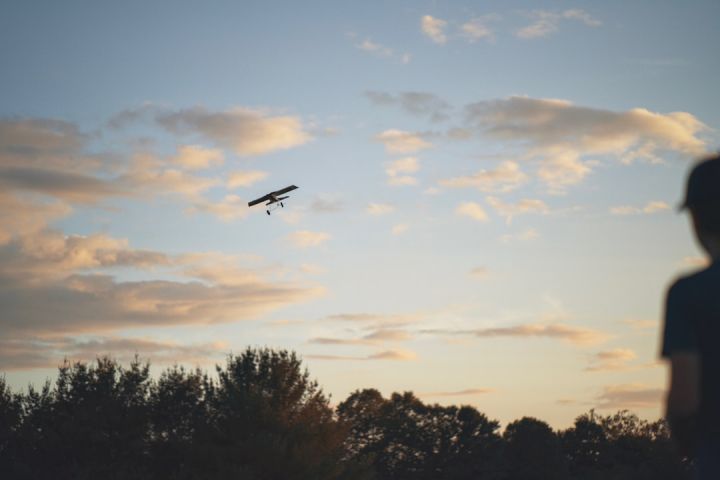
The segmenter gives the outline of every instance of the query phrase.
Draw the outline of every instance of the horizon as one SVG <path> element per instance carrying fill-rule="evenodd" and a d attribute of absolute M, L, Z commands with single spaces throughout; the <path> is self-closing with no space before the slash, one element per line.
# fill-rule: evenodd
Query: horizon
<path fill-rule="evenodd" d="M 504 425 L 525 415 L 540 418 L 559 430 L 592 408 L 605 415 L 625 408 L 650 421 L 661 417 L 667 372 L 658 355 L 664 295 L 672 280 L 707 264 L 694 241 L 687 218 L 676 211 L 691 164 L 718 149 L 720 114 L 713 85 L 720 63 L 712 48 L 720 38 L 714 24 L 720 5 L 708 0 L 682 5 L 570 2 L 408 2 L 274 3 L 125 2 L 117 5 L 10 2 L 0 22 L 0 59 L 4 66 L 0 131 L 0 369 L 14 390 L 52 378 L 63 359 L 90 361 L 105 353 L 124 362 L 137 353 L 157 371 L 175 363 L 211 371 L 230 354 L 254 345 L 294 351 L 335 404 L 357 389 L 376 388 L 384 395 L 410 390 L 426 403 L 469 404 Z M 289 185 L 299 186 L 271 215 L 247 202 Z"/>

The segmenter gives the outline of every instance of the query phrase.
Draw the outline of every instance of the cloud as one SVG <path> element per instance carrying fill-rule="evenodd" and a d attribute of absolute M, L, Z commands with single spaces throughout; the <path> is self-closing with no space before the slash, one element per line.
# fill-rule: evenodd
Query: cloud
<path fill-rule="evenodd" d="M 172 162 L 186 169 L 193 170 L 199 170 L 208 168 L 212 166 L 222 165 L 224 161 L 224 155 L 222 151 L 218 149 L 210 149 L 197 145 L 186 145 L 178 148 L 177 155 L 172 158 Z"/>
<path fill-rule="evenodd" d="M 310 141 L 311 137 L 305 130 L 300 119 L 293 116 L 284 115 L 274 116 L 265 111 L 239 107 L 224 111 L 211 111 L 202 107 L 159 113 L 156 118 L 159 124 L 171 132 L 177 134 L 195 134 L 207 139 L 222 147 L 231 149 L 237 154 L 243 156 L 261 155 L 302 145 Z"/>
<path fill-rule="evenodd" d="M 487 394 L 495 392 L 495 389 L 485 388 L 471 388 L 473 389 L 468 389 L 456 391 L 447 391 L 435 392 L 423 393 L 419 395 L 422 397 L 451 397 L 470 396 L 474 396 Z"/>
<path fill-rule="evenodd" d="M 0 188 L 7 190 L 26 191 L 52 196 L 71 203 L 92 204 L 103 198 L 128 195 L 128 189 L 111 181 L 107 181 L 91 176 L 79 173 L 37 168 L 24 168 L 16 167 L 4 168 L 0 167 Z"/>
<path fill-rule="evenodd" d="M 137 327 L 222 323 L 252 318 L 260 314 L 291 303 L 314 297 L 323 292 L 317 287 L 263 280 L 262 272 L 236 266 L 238 261 L 235 257 L 200 254 L 168 255 L 161 252 L 132 249 L 126 240 L 99 234 L 88 236 L 66 236 L 58 232 L 43 230 L 15 238 L 0 248 L 0 337 L 10 338 L 19 332 L 38 334 L 45 332 L 102 332 Z M 105 272 L 119 268 L 143 269 L 147 273 L 162 269 L 163 280 L 121 281 Z"/>
<path fill-rule="evenodd" d="M 631 152 L 644 151 L 645 158 L 652 152 L 664 150 L 676 152 L 687 157 L 696 157 L 704 152 L 706 143 L 696 135 L 708 128 L 688 112 L 676 112 L 665 114 L 656 113 L 640 108 L 618 112 L 575 105 L 565 100 L 541 99 L 515 96 L 510 98 L 474 103 L 466 107 L 467 120 L 470 126 L 479 130 L 489 137 L 504 141 L 516 142 L 527 151 L 522 158 L 539 160 L 540 164 L 538 175 L 553 191 L 560 191 L 583 180 L 592 170 L 593 162 L 584 158 L 591 155 L 614 155 L 621 158 Z"/>
<path fill-rule="evenodd" d="M 540 234 L 533 228 L 529 228 L 521 232 L 513 234 L 505 234 L 500 237 L 500 241 L 504 243 L 509 243 L 515 241 L 530 241 L 539 238 Z"/>
<path fill-rule="evenodd" d="M 537 10 L 526 14 L 534 22 L 520 29 L 515 32 L 516 36 L 525 39 L 530 39 L 544 37 L 549 35 L 558 31 L 560 22 L 569 20 L 580 22 L 591 27 L 597 27 L 603 24 L 588 13 L 579 9 L 570 9 L 560 12 L 554 12 L 542 10 Z"/>
<path fill-rule="evenodd" d="M 373 104 L 381 106 L 398 106 L 404 111 L 412 115 L 420 117 L 427 117 L 434 121 L 442 121 L 447 119 L 452 108 L 446 101 L 434 94 L 425 92 L 402 92 L 396 95 L 377 91 L 368 91 L 364 94 Z"/>
<path fill-rule="evenodd" d="M 492 14 L 474 18 L 461 25 L 460 29 L 462 35 L 469 43 L 473 43 L 479 40 L 485 40 L 491 42 L 495 41 L 495 35 L 492 29 L 488 25 L 488 23 L 501 19 L 498 15 Z"/>
<path fill-rule="evenodd" d="M 374 328 L 380 330 L 390 329 L 399 326 L 403 326 L 417 321 L 422 317 L 414 314 L 385 314 L 363 313 L 343 313 L 330 315 L 324 318 L 325 321 L 334 322 L 346 322 L 363 325 L 363 328 Z"/>
<path fill-rule="evenodd" d="M 88 136 L 80 132 L 76 125 L 66 121 L 42 118 L 14 118 L 10 119 L 0 119 L 0 167 L 38 168 L 58 170 L 66 172 L 83 172 L 89 169 L 95 170 L 103 166 L 103 159 L 99 157 L 85 154 L 84 150 L 88 142 Z"/>
<path fill-rule="evenodd" d="M 584 370 L 589 371 L 596 371 L 619 370 L 628 368 L 628 363 L 638 357 L 632 349 L 616 348 L 611 350 L 599 352 L 592 356 L 591 364 Z"/>
<path fill-rule="evenodd" d="M 0 190 L 0 247 L 16 237 L 21 237 L 42 230 L 51 222 L 69 215 L 73 209 L 64 202 L 30 199 Z M 21 216 L 17 212 L 22 212 Z"/>
<path fill-rule="evenodd" d="M 156 365 L 171 364 L 203 363 L 221 358 L 227 351 L 226 345 L 220 342 L 212 343 L 183 345 L 173 342 L 156 341 L 143 338 L 97 337 L 86 340 L 82 340 L 65 337 L 32 337 L 18 340 L 0 340 L 0 363 L 6 371 L 42 368 L 53 368 L 62 364 L 63 360 L 91 362 L 101 356 L 108 355 L 123 363 L 133 360 L 136 354 Z"/>
<path fill-rule="evenodd" d="M 314 200 L 310 207 L 313 212 L 320 213 L 334 213 L 342 211 L 344 207 L 344 202 L 341 200 L 332 196 L 322 195 L 320 197 Z"/>
<path fill-rule="evenodd" d="M 432 147 L 431 143 L 426 141 L 418 134 L 395 129 L 388 129 L 375 136 L 375 140 L 383 143 L 387 152 L 393 154 L 399 154 L 412 153 Z"/>
<path fill-rule="evenodd" d="M 440 185 L 449 188 L 463 188 L 472 187 L 484 192 L 492 192 L 503 193 L 515 190 L 527 182 L 529 177 L 521 170 L 518 163 L 511 161 L 505 161 L 492 170 L 481 170 L 473 175 L 440 180 Z"/>
<path fill-rule="evenodd" d="M 486 200 L 494 209 L 499 215 L 504 217 L 509 224 L 513 217 L 524 214 L 546 214 L 549 210 L 546 204 L 542 200 L 536 199 L 523 199 L 515 203 L 505 203 L 493 196 L 487 196 Z"/>
<path fill-rule="evenodd" d="M 426 330 L 422 333 L 437 334 L 472 336 L 481 338 L 498 337 L 514 337 L 519 338 L 534 337 L 556 339 L 561 340 L 578 345 L 588 345 L 604 341 L 608 335 L 593 329 L 562 324 L 541 324 L 525 324 L 507 327 L 484 328 L 468 330 Z"/>
<path fill-rule="evenodd" d="M 391 232 L 392 235 L 397 236 L 401 235 L 406 232 L 409 228 L 410 227 L 406 224 L 397 224 L 392 227 Z"/>
<path fill-rule="evenodd" d="M 444 20 L 427 15 L 424 15 L 421 19 L 421 31 L 434 42 L 440 44 L 446 44 L 447 38 L 443 31 L 448 22 Z"/>
<path fill-rule="evenodd" d="M 664 389 L 651 387 L 641 384 L 623 384 L 621 385 L 613 385 L 604 387 L 603 392 L 596 399 L 598 409 L 622 409 L 653 408 L 659 406 L 665 393 Z"/>
<path fill-rule="evenodd" d="M 488 221 L 488 217 L 485 211 L 482 206 L 474 202 L 464 202 L 456 207 L 455 212 L 457 215 L 466 216 L 478 221 Z"/>
<path fill-rule="evenodd" d="M 666 202 L 660 201 L 650 201 L 644 207 L 624 206 L 610 207 L 610 213 L 614 215 L 629 215 L 650 214 L 670 210 L 670 206 Z"/>
<path fill-rule="evenodd" d="M 377 216 L 381 215 L 385 215 L 391 213 L 395 210 L 394 206 L 389 204 L 371 203 L 366 207 L 366 212 L 371 215 Z"/>
<path fill-rule="evenodd" d="M 364 51 L 369 52 L 382 57 L 389 57 L 393 56 L 393 49 L 384 46 L 378 43 L 373 42 L 369 39 L 365 39 L 360 44 L 356 44 L 356 48 Z"/>
<path fill-rule="evenodd" d="M 301 264 L 299 268 L 302 273 L 310 275 L 319 275 L 327 272 L 327 269 L 321 266 L 313 264 L 305 263 Z"/>
<path fill-rule="evenodd" d="M 268 177 L 268 172 L 255 170 L 248 171 L 236 171 L 229 173 L 226 186 L 230 189 L 241 187 L 248 187 Z"/>
<path fill-rule="evenodd" d="M 349 356 L 327 355 L 312 354 L 303 356 L 307 359 L 322 360 L 356 361 L 382 360 L 405 361 L 414 360 L 418 357 L 414 352 L 403 350 L 388 350 L 365 356 Z"/>
<path fill-rule="evenodd" d="M 223 199 L 218 202 L 214 202 L 204 199 L 197 201 L 185 211 L 191 214 L 201 212 L 213 215 L 225 222 L 229 222 L 247 217 L 249 210 L 247 206 L 247 201 L 236 195 L 226 195 Z"/>
<path fill-rule="evenodd" d="M 291 233 L 287 238 L 292 245 L 298 248 L 305 248 L 318 246 L 330 239 L 330 235 L 323 232 L 315 232 L 304 230 Z"/>
<path fill-rule="evenodd" d="M 624 319 L 623 323 L 630 326 L 634 329 L 649 329 L 658 327 L 658 322 L 656 320 L 638 319 Z"/>
<path fill-rule="evenodd" d="M 469 272 L 472 277 L 479 279 L 487 279 L 490 274 L 490 270 L 486 267 L 475 267 Z"/>
<path fill-rule="evenodd" d="M 395 186 L 413 185 L 417 184 L 417 179 L 412 176 L 403 174 L 414 173 L 420 169 L 418 159 L 414 157 L 406 157 L 387 163 L 385 172 L 388 176 L 388 184 Z"/>
<path fill-rule="evenodd" d="M 412 337 L 409 333 L 403 330 L 380 328 L 357 338 L 348 338 L 318 337 L 311 338 L 307 343 L 330 345 L 376 345 L 391 341 L 406 341 L 411 339 Z"/>

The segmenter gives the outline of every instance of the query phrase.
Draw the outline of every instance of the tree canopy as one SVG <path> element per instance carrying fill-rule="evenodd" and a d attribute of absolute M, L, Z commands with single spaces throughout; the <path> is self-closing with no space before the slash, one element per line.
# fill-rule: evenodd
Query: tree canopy
<path fill-rule="evenodd" d="M 491 480 L 538 479 L 690 479 L 689 461 L 675 456 L 665 421 L 648 422 L 625 410 L 604 417 L 592 411 L 578 416 L 572 427 L 557 432 L 542 420 L 526 417 L 509 423 L 502 432 L 499 423 L 469 405 L 449 406 L 425 403 L 411 392 L 393 393 L 387 399 L 376 389 L 356 390 L 333 409 L 330 400 L 292 351 L 250 348 L 237 355 L 229 356 L 225 365 L 216 367 L 216 376 L 174 365 L 155 378 L 150 375 L 149 364 L 136 359 L 126 367 L 107 357 L 92 363 L 65 363 L 59 367 L 57 379 L 22 393 L 13 392 L 0 376 L 0 471 L 3 479 L 173 479 L 324 480 L 487 479 Z"/>

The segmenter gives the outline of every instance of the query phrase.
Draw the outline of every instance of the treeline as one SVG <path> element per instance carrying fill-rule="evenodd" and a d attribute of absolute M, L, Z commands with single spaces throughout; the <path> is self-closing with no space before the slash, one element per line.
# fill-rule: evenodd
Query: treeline
<path fill-rule="evenodd" d="M 175 367 L 165 370 L 158 379 L 151 378 L 148 365 L 137 360 L 125 367 L 105 357 L 92 364 L 78 363 L 60 366 L 56 383 L 14 394 L 0 377 L 0 479 L 175 479 L 312 480 L 335 479 L 419 480 L 602 479 L 688 479 L 689 465 L 674 455 L 665 422 L 646 422 L 625 411 L 607 417 L 590 413 L 579 416 L 571 428 L 555 432 L 544 421 L 527 417 L 514 421 L 501 432 L 499 423 L 470 406 L 444 406 L 424 403 L 409 392 L 384 398 L 376 389 L 357 390 L 333 409 L 327 397 L 293 352 L 249 348 L 240 355 L 229 357 L 225 368 L 218 367 L 215 379 L 200 371 Z"/>

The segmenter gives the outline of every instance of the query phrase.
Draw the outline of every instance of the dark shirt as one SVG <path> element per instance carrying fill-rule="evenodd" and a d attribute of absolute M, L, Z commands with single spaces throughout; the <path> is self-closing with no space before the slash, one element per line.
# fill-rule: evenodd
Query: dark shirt
<path fill-rule="evenodd" d="M 677 280 L 668 291 L 666 304 L 662 356 L 668 359 L 673 353 L 684 352 L 694 352 L 699 354 L 701 363 L 701 395 L 699 417 L 701 432 L 704 436 L 719 437 L 720 433 L 720 260 L 703 270 Z"/>

